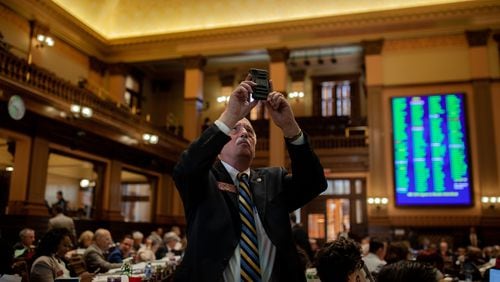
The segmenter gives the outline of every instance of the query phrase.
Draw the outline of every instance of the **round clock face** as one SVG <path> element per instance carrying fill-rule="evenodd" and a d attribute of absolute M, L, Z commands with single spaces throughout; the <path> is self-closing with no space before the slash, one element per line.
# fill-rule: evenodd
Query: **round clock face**
<path fill-rule="evenodd" d="M 25 113 L 25 106 L 23 101 L 21 97 L 17 95 L 13 95 L 9 100 L 8 107 L 8 112 L 11 118 L 15 120 L 19 120 L 23 118 Z"/>

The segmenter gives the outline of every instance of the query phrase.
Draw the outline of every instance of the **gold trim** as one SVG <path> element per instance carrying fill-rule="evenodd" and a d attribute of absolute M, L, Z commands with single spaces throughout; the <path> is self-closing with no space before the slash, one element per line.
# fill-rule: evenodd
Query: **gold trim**
<path fill-rule="evenodd" d="M 500 2 L 493 0 L 464 2 L 376 12 L 371 12 L 303 20 L 297 20 L 245 26 L 147 36 L 108 40 L 93 31 L 87 26 L 78 21 L 64 10 L 48 0 L 3 0 L 4 3 L 29 20 L 34 14 L 40 22 L 50 23 L 51 32 L 76 48 L 107 62 L 125 61 L 132 62 L 147 60 L 175 58 L 199 54 L 204 56 L 266 48 L 298 48 L 306 46 L 333 44 L 343 44 L 378 38 L 403 38 L 414 37 L 418 34 L 429 36 L 463 32 L 465 28 L 469 29 L 494 28 L 500 26 Z"/>

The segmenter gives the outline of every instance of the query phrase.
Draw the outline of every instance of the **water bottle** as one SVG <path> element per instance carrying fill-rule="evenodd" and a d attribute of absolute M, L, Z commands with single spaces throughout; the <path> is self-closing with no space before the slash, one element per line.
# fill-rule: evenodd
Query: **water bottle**
<path fill-rule="evenodd" d="M 145 280 L 150 281 L 152 277 L 152 267 L 151 263 L 148 262 L 146 266 L 145 267 L 144 272 L 144 276 Z"/>

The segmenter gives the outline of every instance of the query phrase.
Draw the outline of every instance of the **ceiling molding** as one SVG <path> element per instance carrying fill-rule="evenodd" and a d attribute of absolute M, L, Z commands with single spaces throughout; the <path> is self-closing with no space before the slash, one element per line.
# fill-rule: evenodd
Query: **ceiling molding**
<path fill-rule="evenodd" d="M 36 19 L 50 26 L 51 32 L 62 40 L 89 55 L 94 56 L 106 62 L 136 62 L 171 59 L 197 55 L 210 56 L 264 49 L 285 47 L 290 49 L 311 46 L 358 43 L 362 41 L 382 38 L 389 39 L 400 39 L 431 35 L 460 34 L 465 30 L 487 28 L 500 29 L 500 2 L 495 0 L 480 0 L 377 12 L 372 12 L 290 21 L 185 32 L 107 40 L 51 1 L 47 0 L 2 0 L 6 4 L 30 20 L 36 14 Z"/>

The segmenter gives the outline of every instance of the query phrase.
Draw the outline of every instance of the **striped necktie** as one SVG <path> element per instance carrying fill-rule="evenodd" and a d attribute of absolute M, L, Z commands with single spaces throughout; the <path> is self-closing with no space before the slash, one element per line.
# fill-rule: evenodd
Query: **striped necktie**
<path fill-rule="evenodd" d="M 253 210 L 254 207 L 248 183 L 248 175 L 245 173 L 239 173 L 237 177 L 239 181 L 239 205 L 240 217 L 242 224 L 240 243 L 241 267 L 241 281 L 261 281 L 261 274 L 256 227 Z"/>

